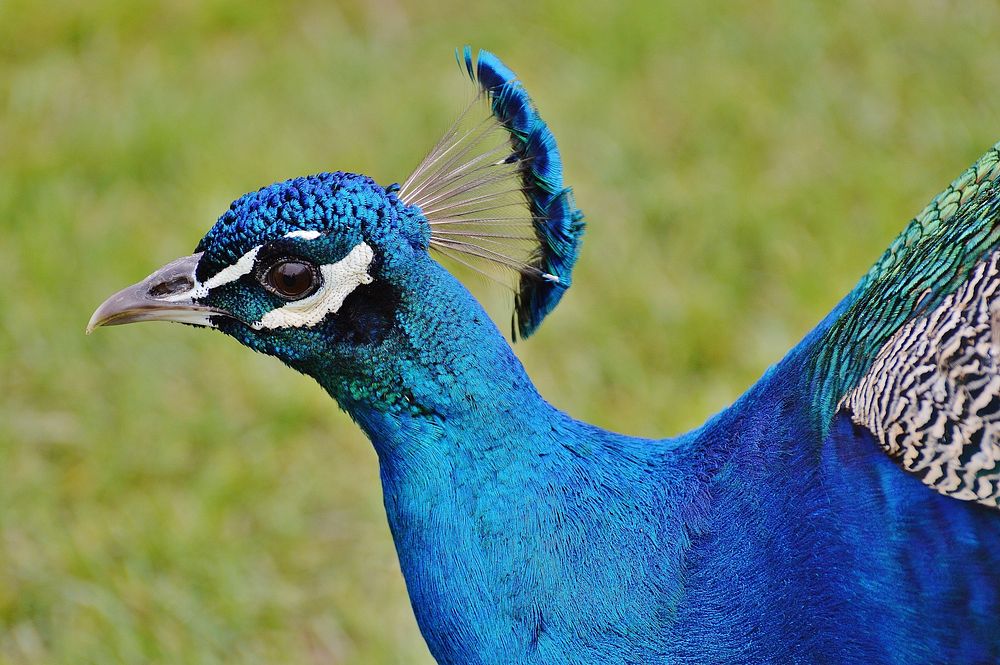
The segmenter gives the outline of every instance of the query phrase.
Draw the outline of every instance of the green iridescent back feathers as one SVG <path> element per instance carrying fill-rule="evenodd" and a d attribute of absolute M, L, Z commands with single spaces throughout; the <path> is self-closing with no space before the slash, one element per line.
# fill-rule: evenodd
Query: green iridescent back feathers
<path fill-rule="evenodd" d="M 816 346 L 816 353 L 809 369 L 809 377 L 817 389 L 814 402 L 820 426 L 825 429 L 837 409 L 840 399 L 861 380 L 880 349 L 903 324 L 932 310 L 969 278 L 970 273 L 1000 242 L 1000 146 L 999 142 L 960 176 L 911 221 L 845 300 L 840 315 Z"/>

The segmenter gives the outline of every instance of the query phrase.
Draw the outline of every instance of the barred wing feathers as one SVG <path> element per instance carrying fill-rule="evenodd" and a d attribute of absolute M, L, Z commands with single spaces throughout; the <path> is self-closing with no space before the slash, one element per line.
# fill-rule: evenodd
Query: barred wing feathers
<path fill-rule="evenodd" d="M 837 412 L 847 412 L 855 424 L 869 429 L 884 450 L 906 470 L 940 493 L 1000 508 L 1000 182 L 1000 147 L 999 143 L 956 180 L 907 226 L 840 307 L 842 312 L 820 339 L 810 363 L 809 379 L 817 390 L 815 405 L 820 427 L 826 430 Z"/>

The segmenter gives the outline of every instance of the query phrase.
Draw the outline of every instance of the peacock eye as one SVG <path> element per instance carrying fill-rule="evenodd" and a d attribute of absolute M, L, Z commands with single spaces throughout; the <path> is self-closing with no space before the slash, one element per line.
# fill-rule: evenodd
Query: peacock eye
<path fill-rule="evenodd" d="M 319 284 L 318 274 L 314 266 L 301 260 L 291 259 L 282 259 L 271 266 L 266 273 L 263 281 L 266 287 L 279 296 L 289 300 L 298 300 L 314 292 Z"/>

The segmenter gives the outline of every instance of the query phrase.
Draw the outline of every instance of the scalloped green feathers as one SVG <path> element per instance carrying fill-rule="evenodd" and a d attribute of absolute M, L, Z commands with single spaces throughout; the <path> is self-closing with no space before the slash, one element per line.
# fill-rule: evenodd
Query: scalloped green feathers
<path fill-rule="evenodd" d="M 561 159 L 554 136 L 540 116 L 516 75 L 491 53 L 481 49 L 475 62 L 468 46 L 457 57 L 479 89 L 477 97 L 400 188 L 399 199 L 420 209 L 431 225 L 430 247 L 483 273 L 483 268 L 497 267 L 518 273 L 513 323 L 514 337 L 529 337 L 558 302 L 569 285 L 584 229 L 582 212 L 575 207 L 570 189 L 563 184 Z"/>
<path fill-rule="evenodd" d="M 850 294 L 840 308 L 841 314 L 818 343 L 809 374 L 817 389 L 815 398 L 821 426 L 825 429 L 843 397 L 858 384 L 870 368 L 880 350 L 906 322 L 929 313 L 968 279 L 975 269 L 1000 242 L 1000 146 L 999 142 L 959 177 L 912 220 Z"/>
<path fill-rule="evenodd" d="M 996 145 L 928 205 L 906 228 L 838 309 L 840 313 L 819 340 L 807 372 L 815 392 L 817 424 L 824 433 L 838 411 L 849 415 L 854 425 L 868 429 L 885 452 L 906 470 L 942 494 L 1000 508 L 1000 251 L 1000 144 Z"/>

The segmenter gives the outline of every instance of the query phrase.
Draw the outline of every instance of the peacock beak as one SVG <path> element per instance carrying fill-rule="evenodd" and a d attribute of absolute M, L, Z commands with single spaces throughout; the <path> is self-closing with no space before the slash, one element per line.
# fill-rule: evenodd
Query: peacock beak
<path fill-rule="evenodd" d="M 142 321 L 171 321 L 212 327 L 210 317 L 214 315 L 229 315 L 225 311 L 195 302 L 197 281 L 195 271 L 202 254 L 198 253 L 172 261 L 142 281 L 117 292 L 101 304 L 93 314 L 86 328 L 87 335 L 98 327 L 124 324 Z"/>

